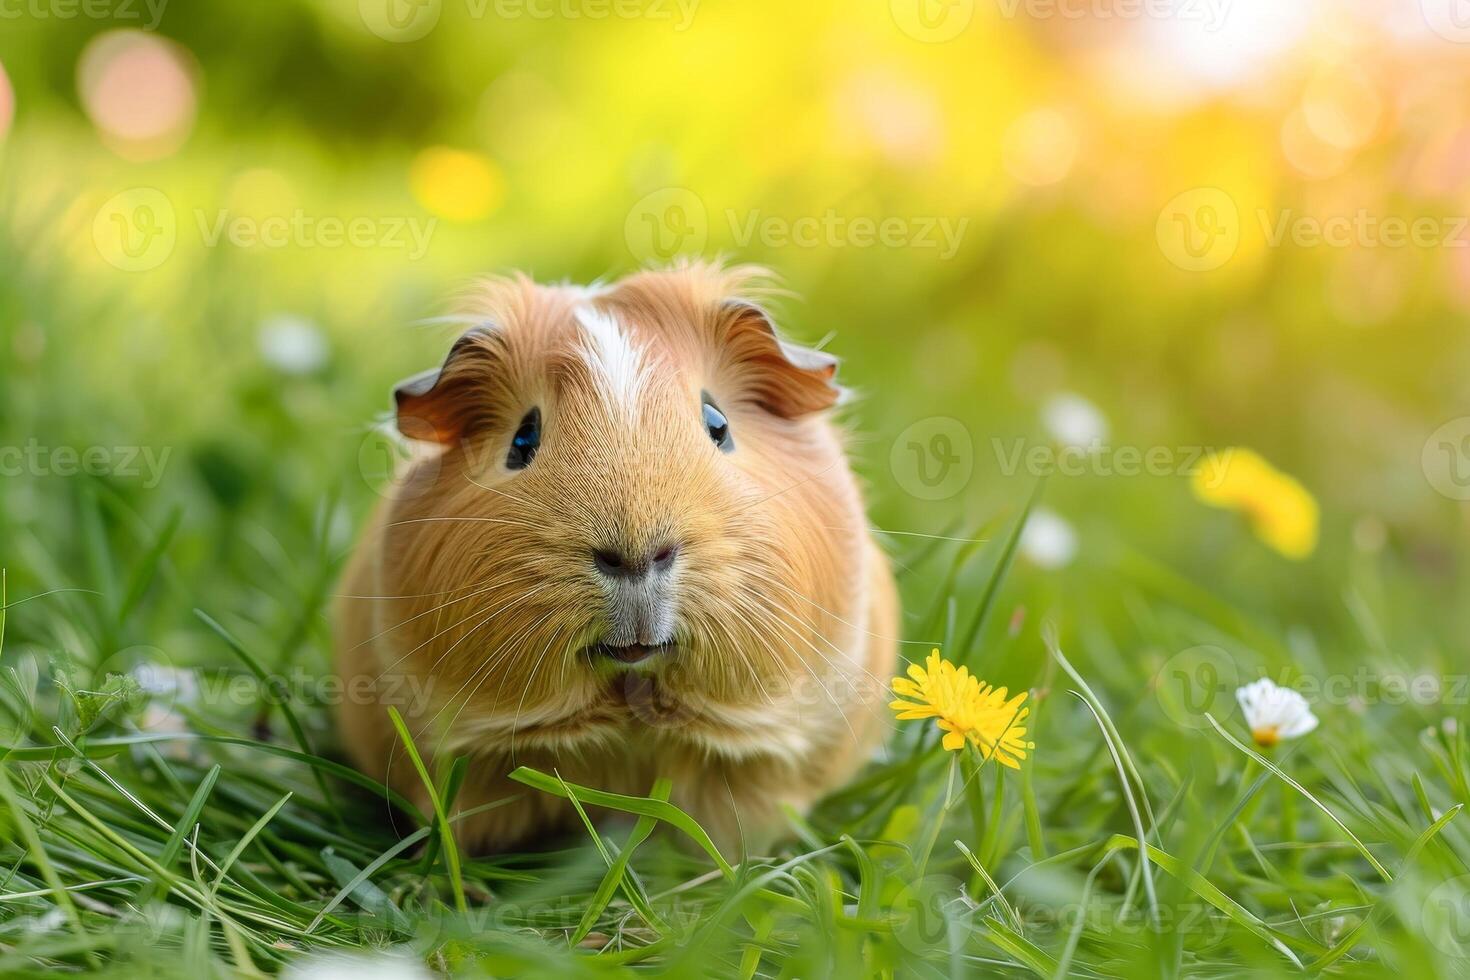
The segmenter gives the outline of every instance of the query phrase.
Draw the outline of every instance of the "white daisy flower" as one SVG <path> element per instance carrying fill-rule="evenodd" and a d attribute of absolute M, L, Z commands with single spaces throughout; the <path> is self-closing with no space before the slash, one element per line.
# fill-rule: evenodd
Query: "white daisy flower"
<path fill-rule="evenodd" d="M 433 980 L 432 974 L 419 962 L 401 953 L 373 954 L 351 953 L 335 953 L 310 958 L 287 969 L 284 975 L 289 980 Z"/>
<path fill-rule="evenodd" d="M 1079 394 L 1068 392 L 1061 392 L 1051 396 L 1042 407 L 1042 421 L 1052 438 L 1062 445 L 1086 449 L 1106 442 L 1109 430 L 1107 418 L 1097 406 Z"/>
<path fill-rule="evenodd" d="M 1272 747 L 1282 740 L 1304 736 L 1317 728 L 1318 721 L 1305 698 L 1297 691 L 1279 686 L 1266 677 L 1236 690 L 1236 696 L 1255 742 L 1262 747 Z"/>
<path fill-rule="evenodd" d="M 325 365 L 329 356 L 329 345 L 321 330 L 309 320 L 295 315 L 279 315 L 267 319 L 261 326 L 259 336 L 260 351 L 266 361 L 281 372 L 294 375 L 304 375 L 314 373 Z"/>
<path fill-rule="evenodd" d="M 1038 507 L 1030 515 L 1020 537 L 1019 548 L 1022 554 L 1035 565 L 1043 569 L 1057 569 L 1068 565 L 1076 555 L 1078 545 L 1076 532 L 1068 521 L 1049 509 Z"/>

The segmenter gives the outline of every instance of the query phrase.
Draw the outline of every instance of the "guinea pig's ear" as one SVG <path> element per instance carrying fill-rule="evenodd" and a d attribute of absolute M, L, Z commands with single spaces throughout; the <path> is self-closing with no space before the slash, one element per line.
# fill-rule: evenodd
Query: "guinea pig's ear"
<path fill-rule="evenodd" d="M 726 357 L 746 373 L 748 383 L 762 407 L 783 418 L 795 418 L 834 407 L 845 394 L 835 380 L 838 367 L 838 359 L 825 352 L 787 342 L 781 339 L 770 316 L 760 307 L 746 300 L 732 299 L 721 304 Z"/>
<path fill-rule="evenodd" d="M 474 327 L 456 340 L 441 366 L 404 379 L 395 387 L 396 425 L 406 438 L 447 445 L 459 440 L 480 422 L 486 410 L 483 397 L 476 397 L 475 387 L 487 377 L 487 370 L 495 355 L 494 333 L 486 327 Z"/>

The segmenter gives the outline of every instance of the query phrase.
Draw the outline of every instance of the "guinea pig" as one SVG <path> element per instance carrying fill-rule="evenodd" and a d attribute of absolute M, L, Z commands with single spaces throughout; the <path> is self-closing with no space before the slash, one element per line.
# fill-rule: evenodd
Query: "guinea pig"
<path fill-rule="evenodd" d="M 349 563 L 336 612 L 339 674 L 349 697 L 339 716 L 342 739 L 357 765 L 428 811 L 429 797 L 387 718 L 387 704 L 398 706 L 429 769 L 463 755 L 468 761 L 455 810 L 507 801 L 457 822 L 459 840 L 469 851 L 503 850 L 575 828 L 579 819 L 569 803 L 506 778 L 521 764 L 600 790 L 643 796 L 660 776 L 672 780 L 672 802 L 688 812 L 724 847 L 768 847 L 789 824 L 784 807 L 802 812 L 854 774 L 883 737 L 885 696 L 897 653 L 898 601 L 889 562 L 872 537 L 832 410 L 841 396 L 833 357 L 783 340 L 762 304 L 770 281 L 761 269 L 687 263 L 596 287 L 542 286 L 524 277 L 495 278 L 470 292 L 461 335 L 440 367 L 404 381 L 395 392 L 398 430 L 423 448 L 378 509 Z"/>

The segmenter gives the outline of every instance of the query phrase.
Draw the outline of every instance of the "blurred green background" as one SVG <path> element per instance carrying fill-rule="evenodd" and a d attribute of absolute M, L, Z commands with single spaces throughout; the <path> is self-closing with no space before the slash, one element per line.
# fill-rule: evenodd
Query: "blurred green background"
<path fill-rule="evenodd" d="M 79 499 L 101 491 L 146 527 L 181 513 L 171 569 L 200 607 L 230 610 L 248 631 L 326 650 L 322 595 L 400 450 L 380 430 L 390 384 L 437 361 L 453 328 L 426 325 L 473 276 L 521 268 L 542 279 L 587 281 L 693 253 L 768 264 L 794 293 L 781 317 L 788 333 L 838 352 L 860 400 L 847 414 L 873 517 L 901 561 L 939 535 L 970 537 L 1016 511 L 1048 472 L 1041 511 L 1023 543 L 1020 604 L 1070 618 L 1129 619 L 1120 568 L 1316 630 L 1320 655 L 1351 660 L 1357 636 L 1340 634 L 1345 587 L 1381 592 L 1420 648 L 1465 632 L 1463 541 L 1470 485 L 1467 172 L 1470 111 L 1461 99 L 1470 48 L 1431 3 L 1279 6 L 1260 0 L 739 4 L 702 0 L 304 0 L 220 11 L 194 2 L 12 0 L 0 23 L 5 138 L 0 165 L 0 465 L 0 527 L 13 595 L 90 586 Z M 1297 479 L 1322 505 L 1321 545 L 1302 563 L 1275 554 L 1235 514 L 1202 507 L 1189 488 L 1202 449 L 1249 446 Z M 195 656 L 173 606 L 126 638 Z M 910 611 L 924 607 L 934 582 L 905 576 Z"/>

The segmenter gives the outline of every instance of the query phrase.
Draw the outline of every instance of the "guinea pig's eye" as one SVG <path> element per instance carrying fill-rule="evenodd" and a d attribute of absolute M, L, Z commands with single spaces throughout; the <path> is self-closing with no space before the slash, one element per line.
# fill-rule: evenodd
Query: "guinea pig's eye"
<path fill-rule="evenodd" d="M 508 468 L 514 470 L 522 469 L 529 465 L 539 448 L 541 436 L 541 416 L 538 408 L 533 408 L 522 419 L 512 439 L 506 462 Z"/>
<path fill-rule="evenodd" d="M 734 446 L 729 427 L 728 421 L 724 414 L 710 400 L 706 394 L 702 406 L 702 420 L 711 439 L 720 450 L 727 453 L 733 450 Z"/>

